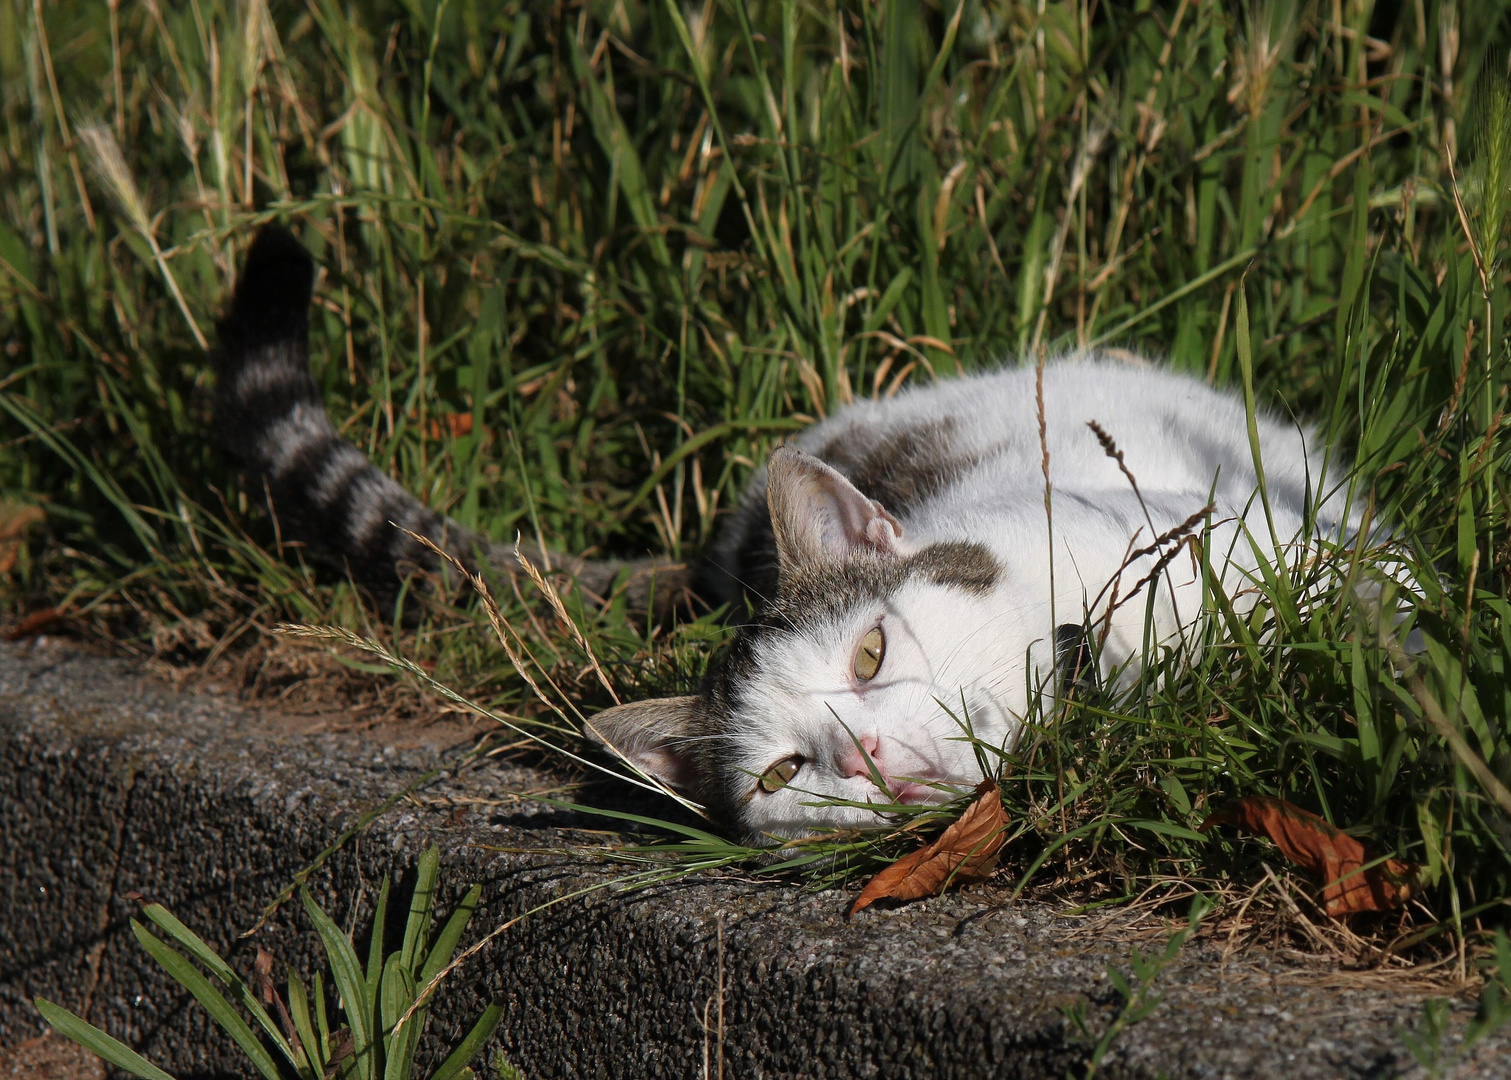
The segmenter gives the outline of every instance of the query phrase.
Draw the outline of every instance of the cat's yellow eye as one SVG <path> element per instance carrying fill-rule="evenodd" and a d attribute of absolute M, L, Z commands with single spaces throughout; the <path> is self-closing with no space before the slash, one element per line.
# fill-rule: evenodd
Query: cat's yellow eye
<path fill-rule="evenodd" d="M 855 676 L 862 681 L 868 681 L 875 677 L 882 663 L 885 653 L 885 636 L 881 626 L 876 626 L 869 630 L 862 638 L 854 657 L 853 668 Z"/>
<path fill-rule="evenodd" d="M 793 756 L 778 762 L 766 770 L 758 779 L 758 786 L 764 793 L 774 793 L 787 785 L 798 772 L 803 762 L 803 757 Z"/>

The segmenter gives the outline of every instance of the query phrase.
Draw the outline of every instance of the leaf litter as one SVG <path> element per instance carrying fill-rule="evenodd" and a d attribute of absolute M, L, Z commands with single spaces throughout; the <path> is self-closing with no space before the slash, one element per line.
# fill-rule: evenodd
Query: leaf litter
<path fill-rule="evenodd" d="M 995 780 L 987 779 L 975 788 L 975 798 L 960 817 L 949 825 L 935 840 L 894 863 L 867 882 L 847 913 L 847 917 L 882 899 L 906 901 L 939 894 L 951 884 L 969 884 L 986 880 L 996 868 L 998 857 L 1005 840 L 1008 821 Z"/>
<path fill-rule="evenodd" d="M 1208 817 L 1198 828 L 1205 833 L 1218 826 L 1233 826 L 1270 839 L 1290 861 L 1323 879 L 1323 906 L 1327 915 L 1335 918 L 1353 914 L 1392 910 L 1411 898 L 1417 867 L 1396 858 L 1372 859 L 1361 842 L 1338 829 L 1320 817 L 1283 800 L 1268 796 L 1248 796 L 1231 802 Z"/>
<path fill-rule="evenodd" d="M 0 500 L 0 574 L 8 573 L 16 565 L 28 528 L 45 520 L 45 513 L 40 506 Z"/>

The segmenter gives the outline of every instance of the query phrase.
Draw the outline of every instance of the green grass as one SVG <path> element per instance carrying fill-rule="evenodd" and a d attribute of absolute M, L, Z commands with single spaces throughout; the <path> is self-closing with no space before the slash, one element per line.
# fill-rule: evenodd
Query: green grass
<path fill-rule="evenodd" d="M 440 850 L 432 845 L 419 858 L 402 939 L 385 947 L 384 936 L 391 882 L 383 876 L 374 911 L 365 970 L 353 941 L 304 889 L 301 902 L 320 940 L 336 997 L 334 1005 L 326 997 L 323 970 L 307 985 L 291 968 L 287 973 L 286 994 L 279 994 L 272 976 L 273 956 L 259 949 L 256 978 L 250 984 L 203 939 L 159 903 L 143 904 L 143 921 L 129 920 L 139 944 L 180 987 L 192 994 L 263 1080 L 310 1080 L 339 1076 L 346 1080 L 412 1077 L 436 984 L 460 960 L 452 958 L 481 897 L 481 885 L 470 886 L 442 925 L 435 911 Z M 174 1079 L 108 1034 L 57 1004 L 38 998 L 35 1007 L 55 1030 L 90 1050 L 121 1071 L 148 1080 Z M 503 1004 L 494 1000 L 431 1076 L 429 1080 L 476 1080 L 471 1065 L 501 1021 Z M 202 967 L 231 992 L 228 998 L 202 971 Z"/>
<path fill-rule="evenodd" d="M 451 2 L 137 5 L 0 2 L 0 485 L 5 499 L 46 507 L 5 586 L 16 610 L 58 604 L 135 646 L 202 660 L 285 620 L 336 623 L 373 634 L 498 713 L 570 729 L 572 716 L 544 713 L 472 611 L 433 607 L 419 628 L 394 634 L 344 585 L 281 557 L 258 491 L 241 488 L 205 436 L 207 369 L 202 347 L 256 222 L 293 223 L 325 268 L 313 330 L 316 373 L 338 425 L 423 499 L 500 538 L 521 531 L 567 551 L 696 551 L 776 437 L 855 398 L 1077 343 L 1129 346 L 1321 424 L 1360 464 L 1354 488 L 1408 548 L 1425 594 L 1414 619 L 1431 644 L 1421 661 L 1402 662 L 1344 583 L 1310 567 L 1276 568 L 1252 617 L 1232 618 L 1214 592 L 1213 640 L 1192 672 L 1166 671 L 1129 697 L 1094 696 L 1047 718 L 1008 764 L 1014 866 L 1103 902 L 1177 881 L 1246 885 L 1262 878 L 1254 845 L 1216 842 L 1192 831 L 1215 801 L 1233 794 L 1278 793 L 1427 868 L 1418 920 L 1443 919 L 1458 941 L 1511 894 L 1511 611 L 1505 407 L 1507 282 L 1502 256 L 1511 192 L 1511 117 L 1500 67 L 1511 32 L 1511 3 L 1410 3 L 992 3 L 613 2 L 579 7 Z M 722 631 L 711 621 L 648 636 L 615 609 L 577 614 L 612 683 L 627 694 L 694 683 Z M 501 597 L 527 661 L 586 709 L 609 699 L 569 635 Z M 1355 581 L 1377 573 L 1381 554 L 1348 560 Z"/>

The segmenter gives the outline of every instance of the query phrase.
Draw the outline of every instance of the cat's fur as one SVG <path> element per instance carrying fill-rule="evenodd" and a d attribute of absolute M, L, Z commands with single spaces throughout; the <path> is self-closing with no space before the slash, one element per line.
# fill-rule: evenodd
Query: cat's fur
<path fill-rule="evenodd" d="M 1042 370 L 1043 442 L 1033 367 L 1012 367 L 908 390 L 889 400 L 850 404 L 772 454 L 695 573 L 663 568 L 677 589 L 692 588 L 710 605 L 747 595 L 755 605 L 698 695 L 629 704 L 590 717 L 591 733 L 745 834 L 798 835 L 823 827 L 876 824 L 868 804 L 941 801 L 980 780 L 980 763 L 962 728 L 989 744 L 1011 748 L 1036 697 L 1057 692 L 1065 677 L 1135 676 L 1150 613 L 1155 647 L 1185 647 L 1202 612 L 1202 569 L 1195 544 L 1151 542 L 1194 517 L 1206 558 L 1241 612 L 1252 606 L 1253 569 L 1304 534 L 1343 540 L 1358 526 L 1339 495 L 1318 495 L 1347 473 L 1342 461 L 1327 461 L 1313 431 L 1260 414 L 1256 425 L 1267 482 L 1269 517 L 1256 494 L 1258 483 L 1242 402 L 1188 377 L 1087 352 L 1059 359 Z M 392 587 L 405 564 L 435 568 L 431 556 L 388 522 L 402 525 L 469 559 L 499 559 L 497 547 L 424 508 L 335 432 L 319 401 L 308 368 L 306 312 L 313 275 L 309 256 L 288 234 L 268 228 L 254 242 L 221 333 L 217 422 L 224 445 L 267 481 L 282 530 L 376 588 Z M 568 567 L 599 593 L 628 565 L 574 561 Z M 874 673 L 857 652 L 879 626 L 884 649 Z M 1089 421 L 1110 435 L 1138 486 L 1133 486 Z M 1046 450 L 1052 491 L 1053 575 L 1043 467 Z M 774 764 L 796 766 L 785 785 L 771 778 Z M 1125 602 L 1158 564 L 1157 578 Z"/>
<path fill-rule="evenodd" d="M 513 545 L 497 544 L 424 507 L 334 429 L 309 370 L 308 315 L 315 267 L 308 252 L 287 231 L 271 225 L 261 230 L 250 248 L 229 310 L 217 324 L 220 348 L 215 355 L 216 384 L 213 434 L 221 446 L 249 473 L 265 482 L 284 538 L 305 546 L 316 557 L 344 569 L 383 601 L 392 598 L 405 572 L 422 569 L 445 575 L 448 569 L 406 532 L 423 535 L 474 568 L 479 560 L 511 574 L 518 567 Z M 589 560 L 553 553 L 550 560 L 592 595 L 603 596 L 619 581 L 635 606 L 654 605 L 661 616 L 688 602 L 690 568 L 665 559 Z M 526 546 L 525 550 L 538 565 L 542 554 Z"/>

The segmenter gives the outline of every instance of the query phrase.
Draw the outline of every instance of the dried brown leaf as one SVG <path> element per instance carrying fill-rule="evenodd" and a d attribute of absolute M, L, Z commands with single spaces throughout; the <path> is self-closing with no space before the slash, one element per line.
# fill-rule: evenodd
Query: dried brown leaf
<path fill-rule="evenodd" d="M 1398 907 L 1409 899 L 1417 866 L 1392 858 L 1375 863 L 1358 840 L 1337 829 L 1318 816 L 1282 800 L 1266 796 L 1249 796 L 1232 802 L 1207 818 L 1199 828 L 1204 832 L 1220 825 L 1230 825 L 1269 838 L 1289 860 L 1322 879 L 1324 907 L 1328 915 L 1335 917 L 1361 912 L 1378 912 Z"/>
<path fill-rule="evenodd" d="M 42 633 L 67 617 L 66 608 L 47 608 L 32 613 L 0 636 L 9 641 L 18 641 Z"/>
<path fill-rule="evenodd" d="M 457 438 L 471 434 L 473 430 L 474 418 L 472 413 L 444 412 L 426 422 L 425 430 L 429 438 L 438 440 L 446 438 Z M 419 417 L 418 410 L 410 410 L 409 419 L 418 421 Z"/>
<path fill-rule="evenodd" d="M 41 507 L 10 502 L 0 502 L 0 574 L 9 572 L 17 560 L 26 530 L 32 525 L 45 521 L 45 514 Z"/>
<path fill-rule="evenodd" d="M 1007 819 L 995 780 L 985 780 L 976 790 L 976 798 L 960 817 L 932 842 L 898 861 L 872 878 L 863 888 L 847 914 L 852 915 L 880 899 L 909 900 L 938 894 L 950 883 L 966 884 L 985 880 L 995 869 L 999 852 L 1004 842 Z"/>
<path fill-rule="evenodd" d="M 339 1064 L 354 1053 L 354 1037 L 348 1028 L 340 1028 L 332 1037 L 330 1055 L 324 1075 L 324 1080 L 333 1080 L 339 1069 Z"/>
<path fill-rule="evenodd" d="M 280 1023 L 285 1036 L 296 1050 L 301 1045 L 291 1016 L 285 1003 L 276 990 L 272 976 L 274 959 L 270 953 L 259 947 L 255 956 L 254 971 L 258 992 L 264 1004 L 274 1006 L 278 1014 Z"/>
<path fill-rule="evenodd" d="M 256 954 L 254 969 L 259 994 L 264 1004 L 268 1006 L 272 1004 L 276 994 L 272 978 L 274 959 L 266 950 L 259 948 Z"/>

